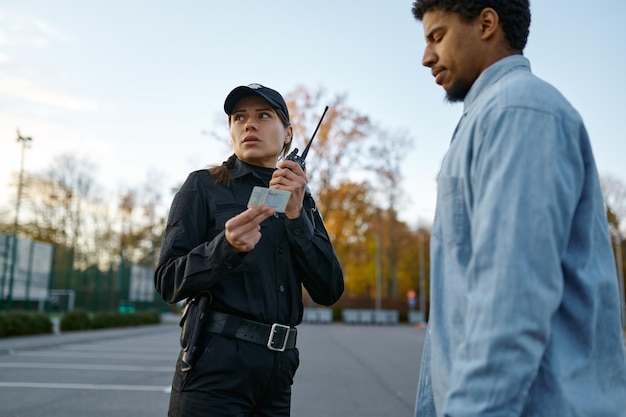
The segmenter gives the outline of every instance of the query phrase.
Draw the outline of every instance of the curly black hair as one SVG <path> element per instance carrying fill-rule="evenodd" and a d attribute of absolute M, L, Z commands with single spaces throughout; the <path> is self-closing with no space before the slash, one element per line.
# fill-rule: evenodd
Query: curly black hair
<path fill-rule="evenodd" d="M 502 28 L 512 48 L 516 50 L 522 51 L 526 45 L 529 32 L 531 17 L 529 0 L 416 0 L 413 4 L 412 12 L 415 18 L 421 21 L 425 13 L 436 9 L 456 13 L 465 21 L 469 21 L 478 16 L 483 9 L 489 7 L 494 9 L 498 13 Z"/>

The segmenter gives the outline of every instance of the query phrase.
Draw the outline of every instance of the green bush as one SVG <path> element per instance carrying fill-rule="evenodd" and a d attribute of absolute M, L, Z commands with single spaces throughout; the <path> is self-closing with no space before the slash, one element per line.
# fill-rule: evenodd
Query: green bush
<path fill-rule="evenodd" d="M 38 313 L 34 313 L 23 311 L 0 312 L 0 337 L 6 337 L 28 335 L 37 334 L 52 333 L 52 324 L 48 316 Z"/>
<path fill-rule="evenodd" d="M 139 316 L 141 325 L 142 324 L 160 324 L 161 322 L 161 316 L 157 310 L 147 310 L 149 311 L 145 311 L 137 313 L 135 313 Z"/>
<path fill-rule="evenodd" d="M 18 315 L 14 313 L 0 313 L 0 335 L 8 337 L 18 335 L 20 330 L 23 326 L 22 321 Z"/>
<path fill-rule="evenodd" d="M 136 326 L 152 324 L 158 324 L 161 322 L 159 313 L 155 310 L 146 311 L 129 313 L 121 313 L 114 311 L 94 313 L 91 318 L 91 328 L 96 329 Z"/>
<path fill-rule="evenodd" d="M 399 323 L 408 323 L 409 319 L 408 318 L 408 311 L 404 310 L 399 312 L 399 319 L 398 317 Z"/>
<path fill-rule="evenodd" d="M 53 333 L 53 324 L 48 315 L 40 313 L 32 313 L 33 318 L 35 326 L 34 330 L 36 334 L 46 334 Z"/>
<path fill-rule="evenodd" d="M 91 328 L 91 320 L 87 311 L 82 309 L 76 309 L 63 315 L 60 324 L 60 331 L 68 331 L 85 330 Z"/>
<path fill-rule="evenodd" d="M 71 331 L 136 326 L 154 324 L 159 324 L 161 321 L 159 312 L 155 310 L 136 312 L 123 314 L 116 311 L 95 313 L 91 314 L 83 309 L 77 309 L 63 315 L 60 322 L 60 331 Z M 20 311 L 11 311 L 7 312 L 0 312 L 0 337 L 6 337 L 49 333 L 53 333 L 53 325 L 49 317 L 43 314 Z"/>
<path fill-rule="evenodd" d="M 332 320 L 334 322 L 341 322 L 342 320 L 342 316 L 343 308 L 333 308 L 332 311 L 333 315 Z"/>
<path fill-rule="evenodd" d="M 134 313 L 120 314 L 118 317 L 117 326 L 115 327 L 122 327 L 137 326 L 141 324 L 138 314 L 133 312 Z"/>
<path fill-rule="evenodd" d="M 116 317 L 120 314 L 116 312 L 101 312 L 99 313 L 95 313 L 92 318 L 91 325 L 93 329 L 100 329 L 107 328 L 116 327 L 115 322 L 116 324 Z"/>

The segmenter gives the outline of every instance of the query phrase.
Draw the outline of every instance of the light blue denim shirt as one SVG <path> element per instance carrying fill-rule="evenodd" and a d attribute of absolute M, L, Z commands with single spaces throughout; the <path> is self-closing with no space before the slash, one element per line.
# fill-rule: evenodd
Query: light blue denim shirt
<path fill-rule="evenodd" d="M 579 114 L 555 88 L 532 75 L 527 58 L 517 54 L 498 61 L 479 76 L 464 101 L 464 112 L 442 164 L 438 180 L 437 205 L 431 240 L 431 309 L 416 404 L 416 417 L 502 416 L 547 417 L 626 417 L 626 364 L 621 323 L 617 276 L 609 238 L 607 218 L 589 138 Z"/>

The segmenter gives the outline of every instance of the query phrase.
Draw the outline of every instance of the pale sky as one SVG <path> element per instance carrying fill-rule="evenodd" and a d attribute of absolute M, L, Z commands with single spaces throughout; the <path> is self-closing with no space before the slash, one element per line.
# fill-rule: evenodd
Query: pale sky
<path fill-rule="evenodd" d="M 422 25 L 411 16 L 412 0 L 368 1 L 324 0 L 305 2 L 290 0 L 259 1 L 189 0 L 123 0 L 93 1 L 71 0 L 0 0 L 0 209 L 10 208 L 14 190 L 7 187 L 10 172 L 18 171 L 21 147 L 16 141 L 16 129 L 33 138 L 32 147 L 26 151 L 25 170 L 39 171 L 50 166 L 51 158 L 65 152 L 87 157 L 97 164 L 96 181 L 113 192 L 144 184 L 150 173 L 163 178 L 165 205 L 170 204 L 169 188 L 183 181 L 192 170 L 223 161 L 230 152 L 201 132 L 215 129 L 228 137 L 223 101 L 229 91 L 240 84 L 261 83 L 286 94 L 300 84 L 312 90 L 322 87 L 332 96 L 345 93 L 349 105 L 389 130 L 406 130 L 416 140 L 405 161 L 405 203 L 399 216 L 411 224 L 431 224 L 436 198 L 435 178 L 463 105 L 445 103 L 444 93 L 421 62 L 424 44 Z M 626 180 L 624 121 L 626 117 L 626 24 L 626 3 L 622 0 L 585 1 L 577 0 L 531 0 L 532 22 L 526 54 L 536 74 L 557 87 L 580 112 L 587 125 L 600 174 Z"/>

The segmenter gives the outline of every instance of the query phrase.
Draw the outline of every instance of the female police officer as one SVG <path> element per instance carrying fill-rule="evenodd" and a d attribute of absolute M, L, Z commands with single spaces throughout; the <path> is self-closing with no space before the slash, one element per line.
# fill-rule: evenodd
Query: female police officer
<path fill-rule="evenodd" d="M 321 218 L 308 191 L 306 173 L 295 161 L 282 160 L 290 148 L 293 131 L 284 99 L 277 91 L 257 84 L 234 88 L 225 99 L 224 109 L 228 117 L 234 154 L 220 166 L 192 172 L 175 196 L 171 207 L 155 278 L 156 289 L 166 302 L 172 303 L 191 298 L 202 292 L 210 294 L 210 302 L 197 351 L 201 353 L 191 369 L 179 357 L 173 382 L 169 411 L 169 417 L 216 416 L 289 416 L 293 377 L 299 364 L 295 326 L 301 322 L 303 313 L 302 284 L 316 303 L 330 305 L 338 300 L 344 288 L 342 271 Z M 291 192 L 284 214 L 266 206 L 246 207 L 254 185 Z"/>

